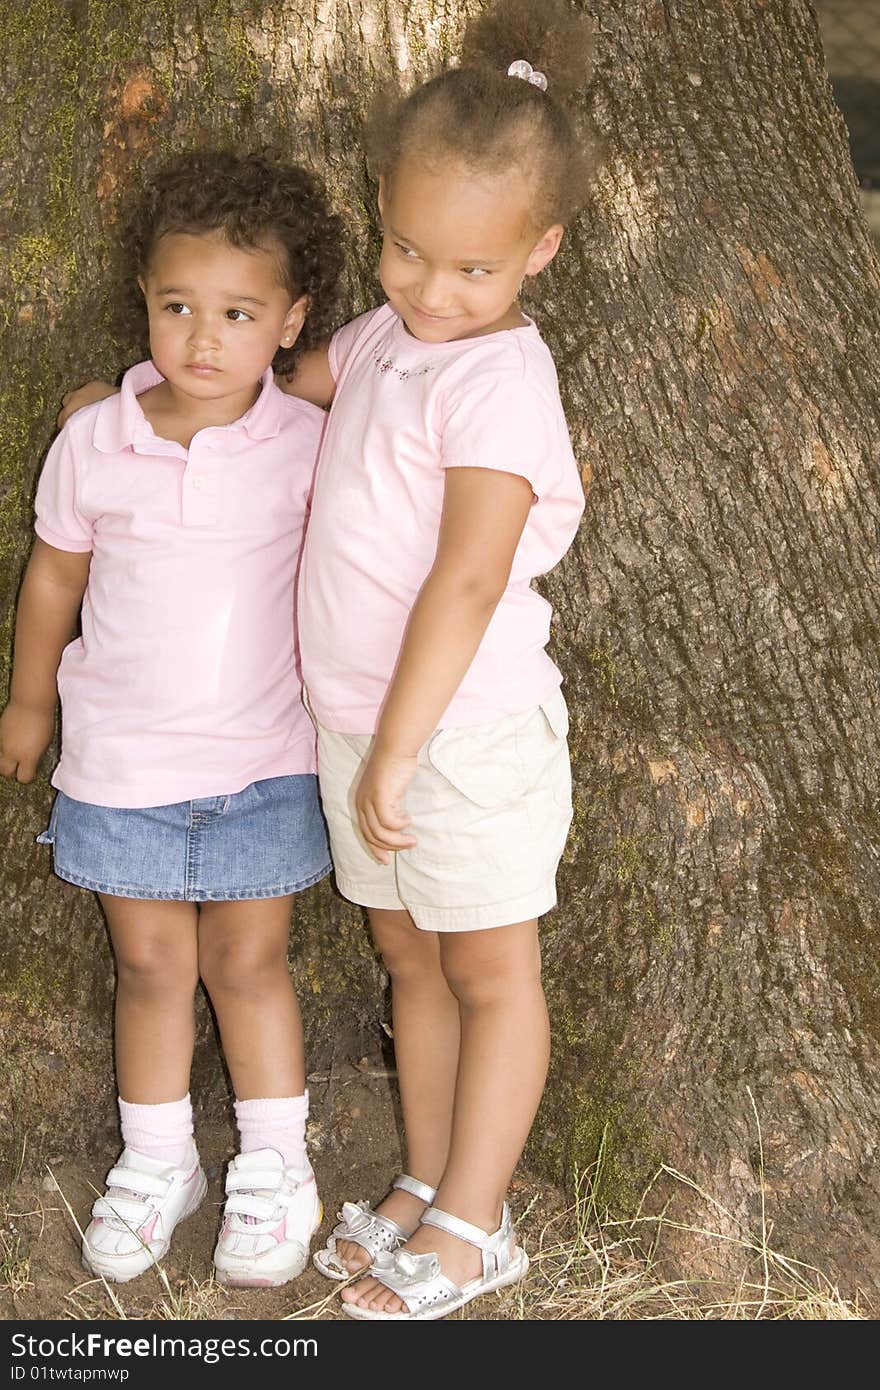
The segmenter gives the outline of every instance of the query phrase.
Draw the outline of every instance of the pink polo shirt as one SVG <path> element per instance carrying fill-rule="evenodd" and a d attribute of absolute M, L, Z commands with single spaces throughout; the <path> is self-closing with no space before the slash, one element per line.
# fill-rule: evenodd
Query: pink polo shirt
<path fill-rule="evenodd" d="M 315 771 L 314 730 L 302 703 L 292 605 L 304 523 L 324 412 L 279 390 L 267 370 L 257 402 L 239 421 L 197 433 L 187 450 L 154 434 L 136 396 L 162 379 L 149 361 L 126 372 L 120 394 L 75 413 L 54 442 L 42 471 L 36 498 L 36 532 L 49 545 L 67 551 L 91 551 L 91 569 L 82 608 L 82 636 L 65 647 L 57 680 L 62 704 L 62 756 L 51 781 L 74 799 L 115 807 L 142 807 L 235 793 L 258 779 Z"/>
<path fill-rule="evenodd" d="M 535 499 L 513 561 L 510 578 L 473 661 L 437 727 L 477 726 L 538 705 L 562 680 L 546 651 L 552 608 L 530 585 L 560 560 L 574 537 L 585 502 L 560 400 L 554 362 L 535 325 L 439 344 L 423 343 L 411 335 L 389 304 L 353 320 L 332 338 L 329 363 L 337 384 L 317 474 L 299 588 L 299 616 L 304 678 L 315 714 L 327 728 L 350 733 L 373 733 L 402 645 L 409 614 L 434 561 L 440 525 L 446 468 L 473 466 L 520 474 L 530 482 Z"/>

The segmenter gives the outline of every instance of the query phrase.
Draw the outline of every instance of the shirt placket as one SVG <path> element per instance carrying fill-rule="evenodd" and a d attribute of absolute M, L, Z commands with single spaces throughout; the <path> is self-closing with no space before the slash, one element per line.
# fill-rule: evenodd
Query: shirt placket
<path fill-rule="evenodd" d="M 220 495 L 220 458 L 211 438 L 198 435 L 191 442 L 185 463 L 182 480 L 181 525 L 194 527 L 216 525 L 219 519 Z"/>

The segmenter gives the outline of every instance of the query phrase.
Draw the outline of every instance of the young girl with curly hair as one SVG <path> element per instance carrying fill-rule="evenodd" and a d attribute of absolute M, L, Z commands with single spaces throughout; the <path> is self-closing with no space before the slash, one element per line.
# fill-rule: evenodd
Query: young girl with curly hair
<path fill-rule="evenodd" d="M 302 705 L 292 608 L 300 544 L 324 416 L 319 409 L 278 390 L 272 369 L 290 370 L 298 351 L 326 335 L 339 265 L 339 229 L 312 174 L 269 158 L 205 152 L 179 157 L 150 181 L 132 224 L 132 265 L 147 307 L 152 358 L 127 371 L 119 393 L 72 416 L 49 451 L 36 494 L 36 539 L 18 605 L 12 694 L 0 721 L 0 773 L 28 782 L 53 735 L 57 684 L 64 714 L 61 757 L 52 779 L 58 791 L 46 834 L 60 878 L 98 892 L 116 959 L 115 1058 L 124 1149 L 95 1205 L 81 1247 L 86 1268 L 110 1281 L 130 1280 L 166 1254 L 176 1224 L 200 1205 L 207 1187 L 195 1145 L 188 1087 L 194 1040 L 194 991 L 201 978 L 215 1011 L 234 1092 L 241 1151 L 228 1168 L 226 1204 L 213 1260 L 218 1280 L 239 1285 L 278 1285 L 302 1271 L 321 1210 L 304 1142 L 307 1109 L 301 1021 L 286 962 L 290 914 L 295 895 L 330 872 L 329 851 L 317 794 L 313 727 Z M 81 611 L 81 635 L 70 640 Z"/>

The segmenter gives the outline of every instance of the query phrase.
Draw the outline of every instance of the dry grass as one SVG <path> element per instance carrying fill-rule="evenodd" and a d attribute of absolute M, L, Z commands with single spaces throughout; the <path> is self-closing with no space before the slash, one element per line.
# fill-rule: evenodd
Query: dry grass
<path fill-rule="evenodd" d="M 29 1255 L 22 1250 L 22 1237 L 15 1224 L 16 1219 L 15 1215 L 7 1212 L 0 1219 L 0 1287 L 0 1292 L 10 1293 L 13 1298 L 32 1286 Z"/>
<path fill-rule="evenodd" d="M 543 1226 L 527 1280 L 518 1290 L 513 1316 L 524 1319 L 567 1320 L 857 1320 L 865 1317 L 857 1302 L 847 1301 L 821 1272 L 777 1253 L 764 1238 L 735 1240 L 710 1226 L 690 1227 L 663 1215 L 639 1215 L 625 1222 L 598 1213 L 594 1202 L 595 1172 L 579 1176 L 575 1205 Z M 703 1244 L 714 1242 L 730 1247 L 733 1243 L 742 1257 L 743 1274 L 727 1281 L 670 1279 L 661 1273 L 664 1236 L 672 1231 L 692 1233 Z M 683 1176 L 664 1166 L 656 1175 L 687 1186 L 719 1213 L 719 1226 L 729 1231 L 734 1219 L 705 1193 Z"/>
<path fill-rule="evenodd" d="M 495 1299 L 476 1304 L 468 1312 L 481 1318 L 519 1320 L 862 1320 L 871 1317 L 856 1300 L 847 1300 L 819 1270 L 787 1257 L 772 1247 L 765 1231 L 755 1238 L 726 1235 L 736 1224 L 730 1213 L 688 1178 L 664 1166 L 656 1175 L 697 1195 L 719 1218 L 717 1225 L 691 1226 L 671 1219 L 666 1213 L 617 1220 L 597 1209 L 598 1166 L 576 1177 L 574 1204 L 536 1229 L 529 1209 L 519 1218 L 532 1254 L 530 1271 L 524 1283 Z M 231 1319 L 237 1315 L 228 1291 L 210 1278 L 201 1282 L 191 1277 L 173 1289 L 162 1267 L 157 1265 L 158 1297 L 149 1311 L 128 1314 L 125 1309 L 125 1288 L 94 1279 L 79 1285 L 67 1295 L 67 1317 L 77 1319 L 125 1319 L 130 1316 L 155 1320 Z M 725 1281 L 664 1278 L 661 1268 L 665 1235 L 674 1232 L 694 1235 L 704 1247 L 707 1242 L 725 1246 L 729 1264 L 732 1245 L 742 1259 L 742 1275 Z M 340 1318 L 337 1283 L 322 1298 L 296 1308 L 283 1321 Z"/>
<path fill-rule="evenodd" d="M 750 1088 L 746 1088 L 754 1115 L 759 1161 L 761 1216 L 758 1236 L 743 1232 L 734 1215 L 690 1178 L 663 1164 L 643 1196 L 636 1215 L 628 1220 L 615 1219 L 596 1205 L 605 1157 L 605 1137 L 592 1169 L 574 1176 L 574 1206 L 543 1227 L 528 1279 L 519 1291 L 517 1317 L 550 1320 L 859 1320 L 866 1317 L 856 1301 L 847 1300 L 819 1270 L 785 1256 L 771 1246 L 765 1203 L 763 1141 L 759 1116 Z M 664 1244 L 671 1233 L 693 1237 L 703 1249 L 723 1248 L 725 1268 L 741 1265 L 742 1273 L 724 1280 L 670 1279 L 662 1274 Z M 661 1179 L 666 1190 L 683 1191 L 700 1199 L 699 1206 L 717 1219 L 712 1223 L 696 1226 L 669 1217 L 670 1197 L 658 1214 L 645 1214 L 651 1195 Z"/>
<path fill-rule="evenodd" d="M 131 1312 L 131 1317 L 162 1321 L 234 1320 L 237 1310 L 229 1301 L 228 1291 L 211 1278 L 200 1282 L 191 1276 L 173 1289 L 161 1265 L 156 1265 L 155 1272 L 160 1291 L 157 1300 L 147 1312 Z M 118 1292 L 99 1277 L 82 1282 L 67 1294 L 65 1317 L 75 1320 L 125 1320 L 129 1317 Z"/>
<path fill-rule="evenodd" d="M 763 1156 L 760 1122 L 752 1100 L 757 1136 L 761 1201 L 759 1231 L 746 1230 L 731 1212 L 693 1180 L 665 1165 L 658 1170 L 634 1216 L 623 1221 L 599 1206 L 605 1148 L 588 1171 L 574 1174 L 572 1205 L 547 1217 L 549 1195 L 532 1187 L 533 1196 L 517 1222 L 532 1261 L 522 1284 L 476 1303 L 454 1316 L 494 1320 L 866 1320 L 875 1316 L 862 1298 L 846 1298 L 821 1271 L 776 1250 L 764 1205 Z M 209 1279 L 187 1278 L 172 1285 L 161 1264 L 155 1267 L 156 1299 L 145 1311 L 143 1284 L 134 1292 L 99 1278 L 86 1280 L 67 1292 L 62 1316 L 72 1319 L 227 1320 L 245 1313 L 233 1300 L 234 1292 Z M 37 1213 L 6 1214 L 0 1218 L 0 1290 L 15 1296 L 32 1287 L 29 1258 L 15 1223 Z M 303 1303 L 281 1317 L 281 1321 L 343 1318 L 338 1296 L 342 1284 L 333 1284 L 321 1298 Z M 670 1278 L 667 1271 L 684 1263 L 672 1254 L 690 1245 L 703 1251 L 703 1266 L 733 1271 L 724 1278 Z M 686 1210 L 705 1213 L 701 1224 L 673 1218 L 677 1197 L 684 1197 Z M 49 1168 L 50 1180 L 81 1240 L 82 1232 L 70 1203 Z"/>

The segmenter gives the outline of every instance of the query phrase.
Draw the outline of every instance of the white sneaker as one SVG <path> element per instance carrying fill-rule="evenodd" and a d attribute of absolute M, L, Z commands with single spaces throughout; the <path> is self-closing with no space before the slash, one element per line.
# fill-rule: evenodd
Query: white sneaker
<path fill-rule="evenodd" d="M 311 1167 L 301 1170 L 284 1167 L 282 1156 L 276 1150 L 267 1148 L 237 1155 L 230 1164 L 226 1180 L 227 1197 L 220 1233 L 213 1257 L 217 1281 L 227 1285 L 274 1287 L 284 1284 L 302 1272 L 308 1259 L 310 1239 L 320 1224 L 323 1215 Z"/>
<path fill-rule="evenodd" d="M 92 1219 L 84 1234 L 82 1248 L 83 1265 L 92 1273 L 114 1282 L 123 1282 L 138 1276 L 157 1263 L 167 1253 L 176 1224 L 196 1210 L 205 1196 L 207 1185 L 194 1142 L 188 1160 L 180 1169 L 164 1160 L 152 1158 L 127 1148 L 107 1175 L 105 1195 L 97 1199 L 92 1208 Z"/>

